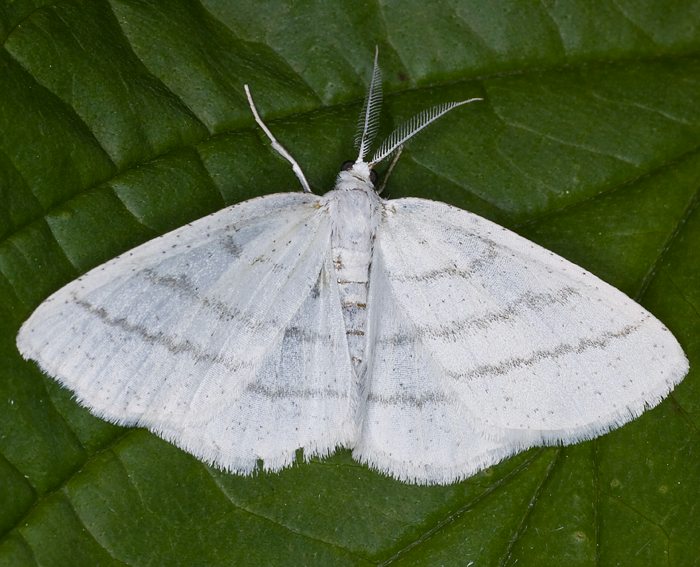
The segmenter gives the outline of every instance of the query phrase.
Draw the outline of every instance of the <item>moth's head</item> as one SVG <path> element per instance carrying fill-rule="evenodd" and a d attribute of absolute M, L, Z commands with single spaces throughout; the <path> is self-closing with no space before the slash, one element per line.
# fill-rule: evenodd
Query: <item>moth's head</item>
<path fill-rule="evenodd" d="M 375 187 L 378 179 L 376 171 L 369 166 L 371 165 L 363 161 L 353 161 L 349 160 L 344 162 L 341 166 L 338 178 L 338 182 L 359 182 L 368 185 L 372 188 Z"/>
<path fill-rule="evenodd" d="M 394 130 L 379 146 L 370 159 L 365 161 L 378 129 L 379 121 L 379 114 L 382 97 L 381 74 L 378 64 L 378 53 L 375 49 L 374 67 L 371 80 L 358 121 L 357 132 L 355 138 L 355 145 L 359 150 L 357 160 L 344 162 L 337 181 L 350 181 L 357 180 L 365 182 L 374 188 L 377 178 L 374 168 L 377 164 L 390 156 L 395 156 L 384 177 L 384 183 L 405 143 L 419 132 L 452 109 L 471 102 L 482 100 L 481 98 L 473 98 L 465 100 L 440 104 L 417 114 Z"/>

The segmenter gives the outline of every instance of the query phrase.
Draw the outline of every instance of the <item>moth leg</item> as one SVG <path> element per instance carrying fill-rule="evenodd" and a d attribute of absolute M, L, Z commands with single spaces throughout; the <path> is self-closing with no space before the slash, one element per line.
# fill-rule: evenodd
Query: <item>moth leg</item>
<path fill-rule="evenodd" d="M 404 147 L 402 144 L 397 150 L 394 156 L 391 161 L 389 166 L 386 172 L 383 177 L 382 182 L 380 186 L 377 191 L 377 194 L 381 194 L 387 184 L 389 178 L 400 157 Z"/>

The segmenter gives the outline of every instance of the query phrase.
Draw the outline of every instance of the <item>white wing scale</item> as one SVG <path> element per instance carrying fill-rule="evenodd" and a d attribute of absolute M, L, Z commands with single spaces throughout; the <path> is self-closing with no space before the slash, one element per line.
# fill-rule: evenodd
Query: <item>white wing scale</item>
<path fill-rule="evenodd" d="M 308 455 L 329 453 L 339 444 L 348 443 L 354 432 L 351 411 L 353 382 L 336 281 L 332 276 L 329 252 L 330 222 L 315 195 L 290 193 L 262 197 L 223 210 L 149 242 L 101 266 L 58 291 L 35 311 L 18 334 L 18 347 L 25 357 L 35 359 L 43 370 L 74 391 L 80 401 L 101 416 L 117 423 L 146 426 L 201 458 L 239 472 L 250 472 L 262 458 L 266 469 L 276 469 L 293 462 L 295 449 L 304 447 Z"/>
<path fill-rule="evenodd" d="M 427 387 L 437 396 L 460 403 L 462 419 L 485 439 L 500 445 L 505 452 L 538 444 L 569 443 L 599 435 L 632 419 L 649 407 L 656 405 L 687 374 L 688 362 L 673 335 L 647 311 L 619 291 L 574 264 L 483 218 L 441 203 L 419 199 L 403 199 L 386 202 L 387 211 L 375 237 L 375 261 L 386 270 L 382 279 L 373 268 L 370 286 L 387 286 L 388 290 L 370 293 L 394 298 L 392 330 L 378 327 L 375 352 L 373 363 L 387 368 L 398 367 L 401 352 L 421 352 L 422 366 L 393 376 L 392 381 L 409 385 L 419 397 Z M 389 395 L 376 384 L 369 390 L 369 399 Z M 395 428 L 401 428 L 399 415 L 394 417 Z M 448 421 L 458 420 L 458 413 L 449 414 Z M 413 424 L 407 413 L 403 420 Z M 444 443 L 453 433 L 441 437 Z"/>
<path fill-rule="evenodd" d="M 467 409 L 454 394 L 443 370 L 418 338 L 416 323 L 408 318 L 388 279 L 383 255 L 375 254 L 372 266 L 368 303 L 370 307 L 367 381 L 363 394 L 362 421 L 358 442 L 353 451 L 355 458 L 404 481 L 432 484 L 453 482 L 471 475 L 518 451 L 522 445 L 488 439 L 475 427 Z"/>

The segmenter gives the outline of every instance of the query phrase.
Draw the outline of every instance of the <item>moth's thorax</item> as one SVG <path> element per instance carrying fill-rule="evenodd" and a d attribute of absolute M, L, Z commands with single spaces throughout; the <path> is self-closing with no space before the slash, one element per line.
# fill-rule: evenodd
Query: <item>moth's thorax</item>
<path fill-rule="evenodd" d="M 366 282 L 368 275 L 367 271 L 371 254 L 372 245 L 378 224 L 382 202 L 370 184 L 357 183 L 353 185 L 345 180 L 336 184 L 336 189 L 327 194 L 325 198 L 331 216 L 332 228 L 332 243 L 334 264 L 340 281 L 344 280 Z"/>
<path fill-rule="evenodd" d="M 331 216 L 332 228 L 331 244 L 334 268 L 339 286 L 350 352 L 356 372 L 360 375 L 363 367 L 365 345 L 366 307 L 370 264 L 375 233 L 378 225 L 383 204 L 369 180 L 360 178 L 351 171 L 341 172 L 334 190 L 325 195 L 324 200 Z"/>
<path fill-rule="evenodd" d="M 339 174 L 335 189 L 327 194 L 325 198 L 328 204 L 333 226 L 333 233 L 334 243 L 355 250 L 364 250 L 362 244 L 370 242 L 378 224 L 380 207 L 382 203 L 369 180 L 364 180 L 353 176 L 351 172 L 344 171 Z"/>

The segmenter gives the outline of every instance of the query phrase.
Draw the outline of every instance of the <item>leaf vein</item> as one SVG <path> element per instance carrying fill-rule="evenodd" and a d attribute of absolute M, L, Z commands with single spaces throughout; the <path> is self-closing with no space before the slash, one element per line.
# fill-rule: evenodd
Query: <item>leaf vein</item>
<path fill-rule="evenodd" d="M 107 554 L 114 561 L 121 565 L 127 565 L 126 563 L 120 560 L 103 544 L 99 541 L 89 525 L 82 518 L 75 507 L 69 495 L 64 489 L 62 491 L 65 501 L 79 524 L 83 527 L 85 532 L 95 544 Z"/>
<path fill-rule="evenodd" d="M 351 551 L 335 543 L 309 534 L 292 527 L 272 518 L 252 510 L 238 502 L 235 501 L 212 472 L 211 468 L 202 463 L 201 466 L 207 473 L 217 489 L 232 506 L 254 517 L 282 528 L 294 535 L 298 536 L 310 541 L 328 546 L 363 562 L 369 562 L 366 558 L 362 557 Z"/>
<path fill-rule="evenodd" d="M 526 530 L 528 521 L 537 503 L 537 501 L 544 487 L 550 479 L 554 470 L 557 466 L 561 459 L 561 447 L 554 449 L 554 457 L 545 470 L 542 478 L 535 488 L 519 523 L 508 542 L 502 559 L 499 564 L 503 566 L 509 562 L 515 545 Z"/>
<path fill-rule="evenodd" d="M 692 215 L 700 203 L 700 190 L 697 190 L 684 211 L 679 221 L 669 235 L 656 258 L 643 277 L 638 291 L 634 298 L 640 301 L 645 294 L 672 246 L 679 237 L 685 226 L 688 220 Z"/>
<path fill-rule="evenodd" d="M 450 512 L 441 519 L 435 522 L 434 525 L 414 540 L 406 545 L 378 564 L 377 567 L 385 567 L 398 561 L 409 552 L 430 540 L 440 533 L 447 529 L 466 513 L 497 491 L 503 489 L 522 473 L 527 470 L 532 463 L 543 453 L 544 449 L 541 448 L 533 452 L 532 456 L 506 475 L 495 482 L 491 484 L 480 493 L 454 511 Z"/>

